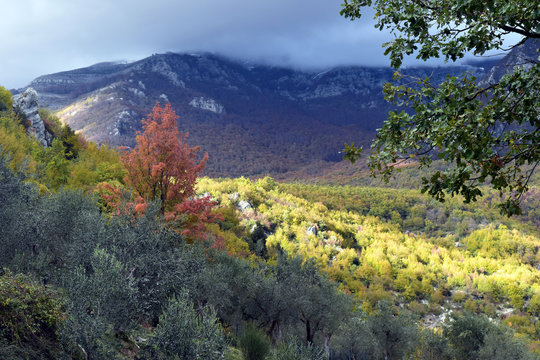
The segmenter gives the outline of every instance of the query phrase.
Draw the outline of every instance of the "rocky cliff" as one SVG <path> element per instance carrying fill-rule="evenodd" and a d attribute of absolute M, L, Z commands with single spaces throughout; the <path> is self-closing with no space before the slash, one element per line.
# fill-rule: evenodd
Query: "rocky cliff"
<path fill-rule="evenodd" d="M 46 129 L 43 121 L 38 112 L 39 107 L 38 100 L 38 93 L 31 87 L 26 89 L 23 93 L 13 96 L 13 106 L 14 110 L 21 118 L 29 134 L 41 142 L 43 146 L 51 146 L 53 138 L 53 135 Z"/>
<path fill-rule="evenodd" d="M 211 155 L 207 165 L 207 174 L 215 176 L 227 176 L 279 174 L 307 166 L 314 172 L 342 159 L 339 153 L 345 142 L 368 144 L 390 109 L 382 95 L 382 85 L 392 79 L 393 72 L 390 68 L 343 67 L 318 71 L 304 71 L 243 63 L 209 54 L 180 54 L 168 53 L 156 55 L 133 63 L 104 63 L 81 69 L 43 76 L 34 80 L 30 85 L 38 91 L 43 105 L 58 111 L 62 120 L 91 140 L 107 144 L 132 146 L 142 118 L 151 111 L 156 102 L 170 102 L 180 117 L 180 130 L 190 132 L 190 145 L 199 145 Z M 485 71 L 478 67 L 443 67 L 437 68 L 406 68 L 407 73 L 420 77 L 431 75 L 438 79 L 467 69 L 482 77 Z"/>
<path fill-rule="evenodd" d="M 522 67 L 529 69 L 532 65 L 540 60 L 538 50 L 540 47 L 540 39 L 528 39 L 526 42 L 514 48 L 502 59 L 491 68 L 483 80 L 485 84 L 498 81 L 505 74 L 513 71 L 515 67 Z"/>

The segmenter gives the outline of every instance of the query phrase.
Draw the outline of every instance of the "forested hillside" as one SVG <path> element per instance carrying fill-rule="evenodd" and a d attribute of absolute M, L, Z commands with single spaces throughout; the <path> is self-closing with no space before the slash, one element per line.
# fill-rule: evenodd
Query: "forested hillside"
<path fill-rule="evenodd" d="M 276 184 L 270 177 L 253 182 L 246 179 L 216 181 L 204 178 L 199 184 L 201 191 L 208 191 L 228 208 L 241 209 L 240 215 L 228 220 L 249 231 L 244 236 L 250 250 L 261 256 L 272 260 L 281 248 L 288 253 L 316 259 L 319 266 L 347 292 L 362 300 L 362 308 L 369 312 L 374 308 L 379 300 L 386 298 L 405 304 L 432 326 L 435 317 L 451 309 L 463 309 L 504 319 L 509 314 L 523 322 L 530 325 L 536 324 L 539 273 L 537 268 L 540 260 L 538 230 L 534 225 L 527 226 L 515 219 L 510 220 L 492 212 L 488 206 L 464 206 L 460 200 L 441 204 L 414 191 L 371 188 L 315 186 L 296 184 Z M 243 252 L 232 241 L 228 247 L 233 254 Z M 530 333 L 531 339 L 537 339 L 537 332 Z"/>
<path fill-rule="evenodd" d="M 39 92 L 42 105 L 57 110 L 62 121 L 91 141 L 112 146 L 133 146 L 136 132 L 141 129 L 140 119 L 150 112 L 157 100 L 164 106 L 169 101 L 180 116 L 179 127 L 182 132 L 190 132 L 188 143 L 192 146 L 201 145 L 210 155 L 205 172 L 208 176 L 242 176 L 277 175 L 301 169 L 317 173 L 343 159 L 339 153 L 345 142 L 368 145 L 391 107 L 382 96 L 383 83 L 391 80 L 394 72 L 391 68 L 352 66 L 307 71 L 244 62 L 206 53 L 167 53 L 158 54 L 130 63 L 103 63 L 79 69 L 41 76 L 35 79 L 28 85 Z M 416 67 L 407 69 L 406 73 L 421 78 L 431 75 L 436 82 L 442 82 L 447 75 L 456 75 L 466 70 L 480 78 L 486 74 L 489 68 L 478 64 L 474 66 Z"/>
<path fill-rule="evenodd" d="M 492 209 L 488 200 L 466 206 L 457 198 L 441 204 L 412 190 L 348 186 L 344 187 L 281 183 L 267 177 L 258 180 L 197 178 L 205 163 L 176 130 L 176 116 L 170 106 L 155 108 L 145 121 L 136 147 L 119 151 L 85 141 L 44 109 L 39 113 L 55 139 L 48 148 L 27 134 L 28 123 L 10 109 L 9 96 L 1 98 L 0 128 L 0 359 L 302 359 L 538 359 L 540 300 L 540 243 L 536 212 L 537 188 L 531 189 L 532 202 L 524 204 L 525 216 L 507 219 Z"/>

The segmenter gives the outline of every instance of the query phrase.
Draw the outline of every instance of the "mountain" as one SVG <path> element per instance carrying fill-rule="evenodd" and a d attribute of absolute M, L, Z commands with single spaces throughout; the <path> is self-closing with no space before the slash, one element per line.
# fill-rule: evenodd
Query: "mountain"
<path fill-rule="evenodd" d="M 513 71 L 515 67 L 523 67 L 529 70 L 533 63 L 538 62 L 538 50 L 540 47 L 540 40 L 536 39 L 527 39 L 526 41 L 515 47 L 503 58 L 493 65 L 481 82 L 485 84 L 497 81 L 505 74 Z"/>
<path fill-rule="evenodd" d="M 200 145 L 202 150 L 210 154 L 206 174 L 212 176 L 270 175 L 278 176 L 301 169 L 309 173 L 316 174 L 341 160 L 340 150 L 344 143 L 368 144 L 390 109 L 382 94 L 382 85 L 392 79 L 393 70 L 385 67 L 341 67 L 319 71 L 304 71 L 238 62 L 211 54 L 187 54 L 167 53 L 155 55 L 132 63 L 101 63 L 85 68 L 38 77 L 29 85 L 38 91 L 42 106 L 57 110 L 62 120 L 90 140 L 115 146 L 132 146 L 142 118 L 151 111 L 156 102 L 170 102 L 179 116 L 179 130 L 189 132 L 190 145 Z M 406 73 L 419 77 L 433 75 L 436 81 L 441 80 L 448 74 L 456 74 L 468 70 L 481 77 L 487 74 L 483 67 L 476 66 L 433 67 L 406 68 Z"/>

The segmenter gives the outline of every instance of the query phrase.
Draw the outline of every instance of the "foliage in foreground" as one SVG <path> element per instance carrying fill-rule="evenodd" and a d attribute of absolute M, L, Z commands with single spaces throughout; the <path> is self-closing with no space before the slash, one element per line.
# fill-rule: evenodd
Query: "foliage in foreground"
<path fill-rule="evenodd" d="M 61 355 L 62 351 L 59 331 L 66 316 L 61 296 L 51 288 L 36 283 L 24 275 L 7 272 L 0 277 L 0 358 L 6 359 L 43 358 L 53 359 Z"/>
<path fill-rule="evenodd" d="M 188 244 L 159 220 L 159 206 L 150 206 L 143 216 L 135 217 L 131 214 L 111 218 L 103 216 L 93 199 L 79 192 L 63 191 L 49 195 L 40 195 L 34 187 L 24 182 L 24 177 L 13 173 L 2 163 L 0 181 L 1 212 L 0 249 L 1 263 L 18 273 L 24 273 L 59 290 L 65 309 L 56 319 L 65 319 L 58 327 L 57 343 L 49 351 L 62 348 L 64 358 L 112 359 L 117 358 L 149 358 L 179 356 L 183 353 L 211 354 L 199 358 L 220 358 L 225 351 L 225 337 L 234 342 L 248 320 L 276 342 L 268 358 L 318 359 L 325 358 L 324 345 L 337 358 L 348 358 L 338 339 L 357 339 L 352 328 L 343 327 L 347 319 L 359 318 L 365 329 L 370 348 L 381 348 L 372 356 L 377 359 L 389 353 L 410 356 L 422 350 L 420 342 L 411 341 L 418 338 L 420 329 L 417 322 L 389 304 L 379 313 L 377 306 L 372 315 L 353 309 L 351 298 L 338 291 L 336 284 L 321 273 L 315 263 L 281 253 L 269 262 L 233 258 L 219 251 Z M 14 354 L 22 348 L 23 343 L 12 343 L 3 331 L 1 352 Z M 489 351 L 502 342 L 513 342 L 513 338 L 505 335 L 490 343 Z M 395 328 L 395 340 L 385 339 L 386 325 Z M 399 353 L 391 350 L 394 340 L 401 344 Z M 457 351 L 456 345 L 448 339 L 448 351 Z M 403 316 L 404 322 L 394 321 L 396 315 Z M 45 352 L 40 353 L 26 358 L 41 358 Z"/>
<path fill-rule="evenodd" d="M 214 311 L 210 306 L 199 310 L 199 314 L 193 309 L 193 305 L 185 292 L 178 296 L 170 299 L 149 342 L 149 358 L 156 359 L 222 359 L 226 343 L 222 330 Z"/>
<path fill-rule="evenodd" d="M 270 348 L 270 341 L 265 334 L 256 327 L 250 324 L 248 325 L 239 339 L 239 346 L 243 354 L 244 360 L 252 360 L 263 359 L 269 354 Z"/>
<path fill-rule="evenodd" d="M 424 179 L 424 191 L 442 202 L 448 193 L 463 195 L 466 202 L 475 201 L 481 193 L 480 185 L 486 181 L 501 194 L 500 212 L 508 215 L 521 214 L 520 201 L 528 189 L 529 180 L 540 161 L 540 107 L 540 65 L 539 61 L 540 17 L 537 0 L 523 0 L 507 2 L 477 0 L 431 1 L 345 0 L 341 14 L 352 20 L 360 18 L 365 8 L 374 8 L 378 30 L 390 30 L 395 36 L 394 40 L 385 44 L 392 66 L 399 70 L 405 56 L 414 55 L 421 60 L 442 57 L 447 61 L 455 61 L 464 57 L 470 52 L 480 56 L 491 50 L 503 50 L 503 40 L 508 33 L 524 37 L 517 45 L 524 44 L 536 50 L 530 53 L 522 52 L 510 61 L 517 66 L 499 78 L 491 76 L 488 81 L 479 81 L 469 74 L 449 77 L 439 85 L 435 84 L 428 78 L 405 78 L 397 71 L 395 77 L 403 81 L 386 85 L 384 91 L 387 100 L 405 110 L 392 112 L 378 133 L 370 160 L 370 166 L 374 174 L 381 172 L 385 179 L 389 177 L 403 161 L 415 158 L 423 166 L 430 167 L 434 156 L 456 166 L 436 171 Z M 354 146 L 346 148 L 348 157 L 354 160 L 360 154 Z"/>

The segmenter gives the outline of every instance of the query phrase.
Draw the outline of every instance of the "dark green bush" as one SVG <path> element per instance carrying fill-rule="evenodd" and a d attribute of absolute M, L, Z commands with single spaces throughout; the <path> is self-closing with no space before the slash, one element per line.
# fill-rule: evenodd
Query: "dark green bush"
<path fill-rule="evenodd" d="M 160 317 L 158 326 L 155 329 L 154 333 L 149 342 L 148 359 L 204 359 L 208 360 L 217 359 L 222 359 L 226 348 L 226 344 L 221 327 L 213 309 L 209 307 L 204 308 L 199 315 L 194 309 L 193 306 L 186 293 L 182 293 L 181 295 L 170 300 L 167 307 L 164 312 Z"/>
<path fill-rule="evenodd" d="M 26 359 L 55 359 L 62 351 L 59 334 L 59 329 L 66 316 L 60 296 L 52 289 L 35 283 L 22 274 L 14 275 L 8 272 L 0 277 L 0 358 L 5 359 L 17 358 Z"/>
<path fill-rule="evenodd" d="M 245 360 L 261 360 L 265 359 L 268 355 L 270 350 L 270 342 L 267 336 L 261 331 L 253 325 L 249 324 L 245 329 L 242 335 L 239 340 L 239 346 L 242 351 Z"/>
<path fill-rule="evenodd" d="M 275 347 L 270 357 L 271 360 L 327 360 L 328 357 L 324 350 L 310 344 L 304 344 L 300 342 L 296 339 L 289 339 L 286 341 L 282 342 Z"/>

